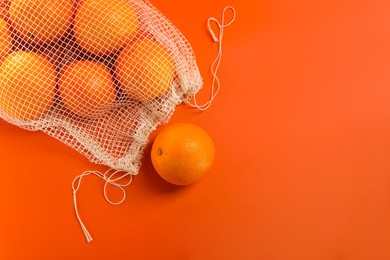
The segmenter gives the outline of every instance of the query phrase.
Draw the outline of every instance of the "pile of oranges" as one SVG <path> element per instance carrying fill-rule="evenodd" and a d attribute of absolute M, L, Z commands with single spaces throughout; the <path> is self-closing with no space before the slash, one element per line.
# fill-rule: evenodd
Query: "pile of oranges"
<path fill-rule="evenodd" d="M 0 43 L 0 109 L 10 117 L 25 121 L 41 118 L 56 102 L 70 113 L 83 118 L 100 115 L 110 110 L 117 99 L 119 91 L 125 93 L 128 98 L 141 102 L 151 101 L 166 94 L 171 86 L 175 76 L 175 65 L 170 51 L 151 36 L 145 36 L 141 28 L 140 16 L 135 5 L 126 0 L 84 0 L 80 1 L 64 0 L 8 0 L 6 6 L 0 6 Z M 48 57 L 44 50 L 55 47 L 58 42 L 66 42 L 69 46 L 69 50 L 80 55 L 60 66 L 53 62 L 53 57 Z M 113 59 L 112 66 L 102 63 L 105 59 Z"/>

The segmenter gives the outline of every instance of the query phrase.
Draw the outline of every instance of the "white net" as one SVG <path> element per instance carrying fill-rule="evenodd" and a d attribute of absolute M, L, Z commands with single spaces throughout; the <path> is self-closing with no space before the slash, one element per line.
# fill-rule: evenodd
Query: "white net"
<path fill-rule="evenodd" d="M 202 87 L 202 81 L 192 49 L 181 33 L 155 8 L 145 0 L 0 0 L 0 117 L 9 122 L 25 129 L 35 131 L 40 130 L 72 147 L 93 162 L 106 165 L 113 169 L 125 171 L 137 175 L 143 150 L 147 144 L 150 133 L 160 124 L 167 122 L 178 104 L 191 98 Z"/>

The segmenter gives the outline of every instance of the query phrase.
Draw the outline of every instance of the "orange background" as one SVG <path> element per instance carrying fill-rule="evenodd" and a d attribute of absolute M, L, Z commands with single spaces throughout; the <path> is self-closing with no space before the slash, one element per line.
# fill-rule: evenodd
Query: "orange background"
<path fill-rule="evenodd" d="M 222 88 L 211 108 L 205 112 L 198 112 L 183 105 L 178 108 L 170 122 L 193 122 L 206 129 L 214 139 L 217 151 L 216 160 L 212 170 L 204 179 L 189 187 L 174 187 L 158 177 L 151 165 L 147 149 L 140 172 L 127 191 L 128 198 L 120 207 L 107 204 L 102 195 L 103 182 L 95 177 L 85 178 L 78 194 L 80 212 L 94 239 L 93 244 L 87 244 L 74 215 L 71 187 L 72 178 L 86 170 L 107 170 L 102 166 L 93 164 L 70 148 L 39 132 L 29 132 L 0 121 L 0 149 L 1 171 L 0 194 L 0 259 L 301 259 L 352 259 L 390 259 L 390 48 L 390 2 L 386 0 L 238 0 L 152 1 L 181 31 L 193 46 L 205 83 L 199 98 L 206 100 L 211 80 L 209 66 L 215 56 L 217 45 L 212 42 L 206 30 L 206 19 L 211 16 L 219 17 L 224 6 L 233 5 L 237 11 L 236 22 L 225 31 L 223 59 L 220 74 Z"/>

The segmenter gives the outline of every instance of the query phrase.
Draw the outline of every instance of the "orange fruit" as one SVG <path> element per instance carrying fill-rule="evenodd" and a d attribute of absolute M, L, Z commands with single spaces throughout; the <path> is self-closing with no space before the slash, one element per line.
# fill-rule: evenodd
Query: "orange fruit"
<path fill-rule="evenodd" d="M 18 35 L 29 43 L 48 43 L 58 39 L 66 33 L 72 22 L 72 17 L 74 10 L 72 0 L 12 0 L 10 5 L 9 14 L 9 20 L 11 24 L 17 31 Z"/>
<path fill-rule="evenodd" d="M 127 93 L 130 98 L 140 101 L 148 101 L 161 96 L 167 93 L 174 79 L 175 71 L 174 62 L 168 50 L 159 43 L 148 39 L 144 39 L 135 42 L 135 43 L 126 47 L 117 58 L 115 71 L 119 83 L 122 89 Z"/>
<path fill-rule="evenodd" d="M 161 131 L 157 136 L 153 144 L 151 152 L 151 161 L 157 173 L 164 179 L 172 184 L 181 185 L 185 185 L 190 184 L 198 180 L 206 174 L 210 169 L 213 163 L 215 155 L 215 149 L 213 141 L 206 131 L 195 125 L 188 123 L 178 123 L 176 124 L 170 125 Z"/>
<path fill-rule="evenodd" d="M 61 76 L 59 82 L 59 92 L 63 102 L 68 109 L 80 116 L 87 117 L 101 114 L 111 107 L 116 97 L 116 92 L 114 82 L 109 69 L 101 63 L 94 61 L 75 61 L 65 66 L 61 73 Z"/>
<path fill-rule="evenodd" d="M 50 108 L 54 101 L 56 82 L 56 75 L 54 67 L 47 58 L 39 54 L 32 52 L 17 51 L 10 54 L 3 60 L 0 66 L 0 108 L 10 116 L 22 120 L 27 120 L 34 119 L 41 116 Z"/>
<path fill-rule="evenodd" d="M 1 60 L 10 52 L 12 47 L 12 43 L 10 33 L 7 26 L 6 22 L 2 19 L 0 17 L 0 36 L 1 34 L 0 43 L 0 60 Z"/>
<path fill-rule="evenodd" d="M 135 9 L 129 1 L 125 0 L 83 0 L 77 9 L 74 25 L 74 32 L 77 42 L 82 48 L 91 53 L 98 54 L 108 54 L 116 51 L 127 44 L 132 41 L 138 30 L 138 17 Z"/>

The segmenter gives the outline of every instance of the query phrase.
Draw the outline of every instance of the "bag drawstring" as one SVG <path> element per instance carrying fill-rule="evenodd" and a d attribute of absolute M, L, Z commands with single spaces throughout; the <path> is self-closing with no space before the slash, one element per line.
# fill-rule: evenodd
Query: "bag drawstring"
<path fill-rule="evenodd" d="M 189 105 L 202 111 L 204 111 L 208 109 L 218 93 L 220 88 L 220 81 L 217 75 L 218 70 L 221 62 L 222 56 L 222 44 L 224 29 L 232 24 L 236 17 L 236 11 L 232 6 L 228 6 L 223 9 L 221 23 L 217 19 L 213 17 L 209 18 L 207 23 L 209 32 L 214 42 L 218 43 L 218 51 L 217 56 L 211 65 L 210 70 L 213 76 L 212 80 L 210 98 L 205 104 L 199 105 L 196 98 L 195 94 L 193 98 L 193 103 L 188 102 Z M 225 15 L 227 10 L 231 10 L 233 15 L 230 21 L 225 24 Z M 219 37 L 217 37 L 211 26 L 212 21 L 216 24 L 219 30 Z"/>
<path fill-rule="evenodd" d="M 114 178 L 114 176 L 123 171 L 118 170 L 108 169 L 104 174 L 98 171 L 87 171 L 78 176 L 73 180 L 72 184 L 73 194 L 73 198 L 75 213 L 80 225 L 88 243 L 92 241 L 92 237 L 81 219 L 77 206 L 77 198 L 76 194 L 79 189 L 82 178 L 92 174 L 97 176 L 105 181 L 103 190 L 104 196 L 107 202 L 113 205 L 118 205 L 122 203 L 126 198 L 126 192 L 124 188 L 125 187 L 130 185 L 132 181 L 132 173 L 126 172 L 118 177 Z M 108 198 L 107 193 L 107 188 L 108 184 L 112 185 L 120 189 L 123 195 L 121 201 L 114 202 Z M 129 176 L 129 181 L 123 184 L 117 182 Z"/>

